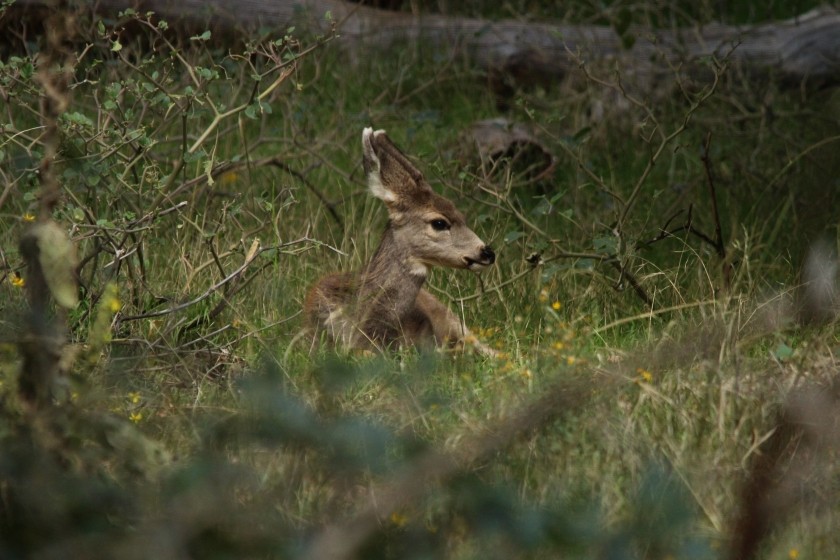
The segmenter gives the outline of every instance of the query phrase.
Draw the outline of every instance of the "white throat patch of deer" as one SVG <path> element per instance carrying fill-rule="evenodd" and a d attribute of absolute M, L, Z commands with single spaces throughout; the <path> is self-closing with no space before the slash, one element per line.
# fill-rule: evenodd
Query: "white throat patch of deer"
<path fill-rule="evenodd" d="M 434 192 L 421 173 L 381 130 L 365 128 L 362 135 L 364 169 L 371 194 L 386 205 L 389 221 L 379 246 L 371 260 L 359 272 L 334 274 L 321 279 L 308 292 L 304 307 L 305 314 L 317 340 L 324 336 L 330 344 L 356 349 L 377 350 L 406 345 L 450 347 L 468 345 L 485 354 L 491 355 L 495 352 L 479 342 L 448 307 L 423 288 L 430 267 L 436 266 L 466 269 L 477 272 L 495 262 L 495 253 L 466 224 L 465 218 L 452 202 Z"/>

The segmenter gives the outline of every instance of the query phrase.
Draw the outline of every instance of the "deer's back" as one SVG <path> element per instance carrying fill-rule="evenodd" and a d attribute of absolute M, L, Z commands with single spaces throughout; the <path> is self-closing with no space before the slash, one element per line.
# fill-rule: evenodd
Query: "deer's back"
<path fill-rule="evenodd" d="M 308 292 L 304 303 L 304 310 L 308 325 L 314 328 L 323 328 L 327 319 L 341 308 L 345 307 L 353 297 L 353 275 L 349 273 L 336 273 L 320 279 Z"/>

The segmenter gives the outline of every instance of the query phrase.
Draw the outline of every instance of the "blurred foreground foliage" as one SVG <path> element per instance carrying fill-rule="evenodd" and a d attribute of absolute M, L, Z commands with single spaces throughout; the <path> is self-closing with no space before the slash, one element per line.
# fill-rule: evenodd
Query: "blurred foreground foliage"
<path fill-rule="evenodd" d="M 589 500 L 533 506 L 520 500 L 514 483 L 494 481 L 467 467 L 439 480 L 429 481 L 414 468 L 419 460 L 429 461 L 428 445 L 364 417 L 326 414 L 305 403 L 290 390 L 283 374 L 269 364 L 239 383 L 239 408 L 225 415 L 197 413 L 192 420 L 198 441 L 188 456 L 174 456 L 130 421 L 102 411 L 83 397 L 34 413 L 15 407 L 15 396 L 5 394 L 0 421 L 0 478 L 4 487 L 0 512 L 0 554 L 6 558 L 311 558 L 313 546 L 325 538 L 318 528 L 323 524 L 353 524 L 357 508 L 368 499 L 358 495 L 356 504 L 342 503 L 372 478 L 406 485 L 440 484 L 425 497 L 394 510 L 345 557 L 378 558 L 424 558 L 448 556 L 455 542 L 471 555 L 503 557 L 551 554 L 613 558 L 648 557 L 710 558 L 710 545 L 690 530 L 697 516 L 683 486 L 667 469 L 653 465 L 633 500 L 635 508 L 623 522 L 608 528 L 603 515 Z M 313 486 L 331 495 L 327 509 L 313 518 L 302 518 Z M 354 371 L 343 371 L 352 378 L 367 377 L 382 366 L 367 364 Z M 267 478 L 265 469 L 282 457 L 290 469 Z M 449 462 L 444 454 L 431 462 Z"/>

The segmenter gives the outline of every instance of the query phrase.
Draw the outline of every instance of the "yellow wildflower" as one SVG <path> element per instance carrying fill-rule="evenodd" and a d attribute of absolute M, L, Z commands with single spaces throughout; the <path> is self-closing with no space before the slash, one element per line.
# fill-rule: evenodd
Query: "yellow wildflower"
<path fill-rule="evenodd" d="M 137 404 L 141 401 L 141 396 L 139 392 L 128 392 L 128 397 L 131 403 L 133 404 Z"/>
<path fill-rule="evenodd" d="M 799 556 L 799 550 L 795 548 L 791 548 L 789 551 L 788 556 L 790 560 L 797 560 Z"/>
<path fill-rule="evenodd" d="M 23 288 L 25 285 L 25 279 L 16 273 L 11 276 L 10 281 L 13 286 L 19 288 Z"/>
<path fill-rule="evenodd" d="M 557 341 L 553 343 L 552 348 L 559 351 L 559 350 L 563 350 L 565 348 L 565 344 L 561 341 Z"/>
<path fill-rule="evenodd" d="M 577 360 L 575 356 L 567 356 L 566 361 L 569 366 L 570 364 L 570 366 L 575 364 Z"/>
<path fill-rule="evenodd" d="M 36 216 L 30 212 L 26 212 L 22 217 L 23 222 L 34 222 L 36 218 Z"/>
<path fill-rule="evenodd" d="M 409 519 L 407 516 L 400 513 L 396 511 L 393 511 L 390 517 L 391 522 L 398 527 L 403 527 L 408 523 Z"/>
<path fill-rule="evenodd" d="M 559 311 L 561 308 L 562 307 L 562 303 L 559 301 L 554 301 L 551 305 L 552 309 L 556 311 Z"/>
<path fill-rule="evenodd" d="M 139 423 L 143 418 L 143 417 L 142 413 L 138 412 L 134 412 L 130 413 L 129 418 L 132 422 L 137 423 Z"/>
<path fill-rule="evenodd" d="M 236 182 L 239 178 L 238 174 L 234 171 L 228 171 L 222 175 L 219 182 L 225 186 L 230 185 Z"/>
<path fill-rule="evenodd" d="M 649 371 L 645 369 L 641 368 L 638 368 L 637 371 L 641 380 L 648 383 L 652 382 L 653 378 L 653 374 Z"/>

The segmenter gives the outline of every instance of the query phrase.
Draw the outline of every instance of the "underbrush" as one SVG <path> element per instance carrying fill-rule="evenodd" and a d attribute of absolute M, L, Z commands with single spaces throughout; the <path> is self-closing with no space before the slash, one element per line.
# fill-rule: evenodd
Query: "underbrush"
<path fill-rule="evenodd" d="M 828 557 L 836 552 L 836 331 L 832 316 L 811 316 L 799 271 L 809 251 L 833 287 L 837 161 L 836 91 L 785 90 L 769 79 L 758 83 L 721 63 L 690 95 L 676 91 L 642 99 L 642 106 L 621 103 L 621 91 L 589 81 L 515 91 L 504 117 L 528 126 L 540 148 L 556 158 L 549 172 L 538 174 L 515 153 L 483 160 L 466 132 L 474 122 L 501 114 L 486 79 L 457 60 L 440 61 L 439 53 L 394 49 L 394 56 L 351 59 L 327 37 L 299 37 L 293 28 L 230 51 L 205 34 L 178 40 L 157 18 L 128 12 L 118 21 L 80 23 L 76 50 L 58 51 L 73 72 L 45 77 L 33 55 L 8 57 L 0 70 L 8 110 L 0 152 L 3 170 L 0 243 L 0 556 L 14 558 L 454 557 L 720 558 L 753 530 L 766 558 Z M 498 254 L 497 264 L 480 277 L 436 269 L 429 289 L 456 310 L 498 357 L 405 350 L 375 356 L 314 350 L 298 339 L 306 287 L 328 271 L 356 269 L 374 252 L 386 220 L 380 204 L 367 195 L 361 165 L 360 130 L 370 125 L 386 130 Z M 70 334 L 59 350 L 30 334 L 33 273 L 20 240 L 34 224 L 57 223 L 78 250 L 79 305 L 49 307 L 39 319 Z M 53 369 L 48 398 L 32 399 L 18 389 L 40 347 Z M 67 87 L 45 88 L 63 110 L 52 115 L 38 104 L 47 82 L 65 75 Z M 61 199 L 44 211 L 50 173 L 60 186 Z M 41 163 L 52 144 L 57 154 L 53 166 Z"/>

